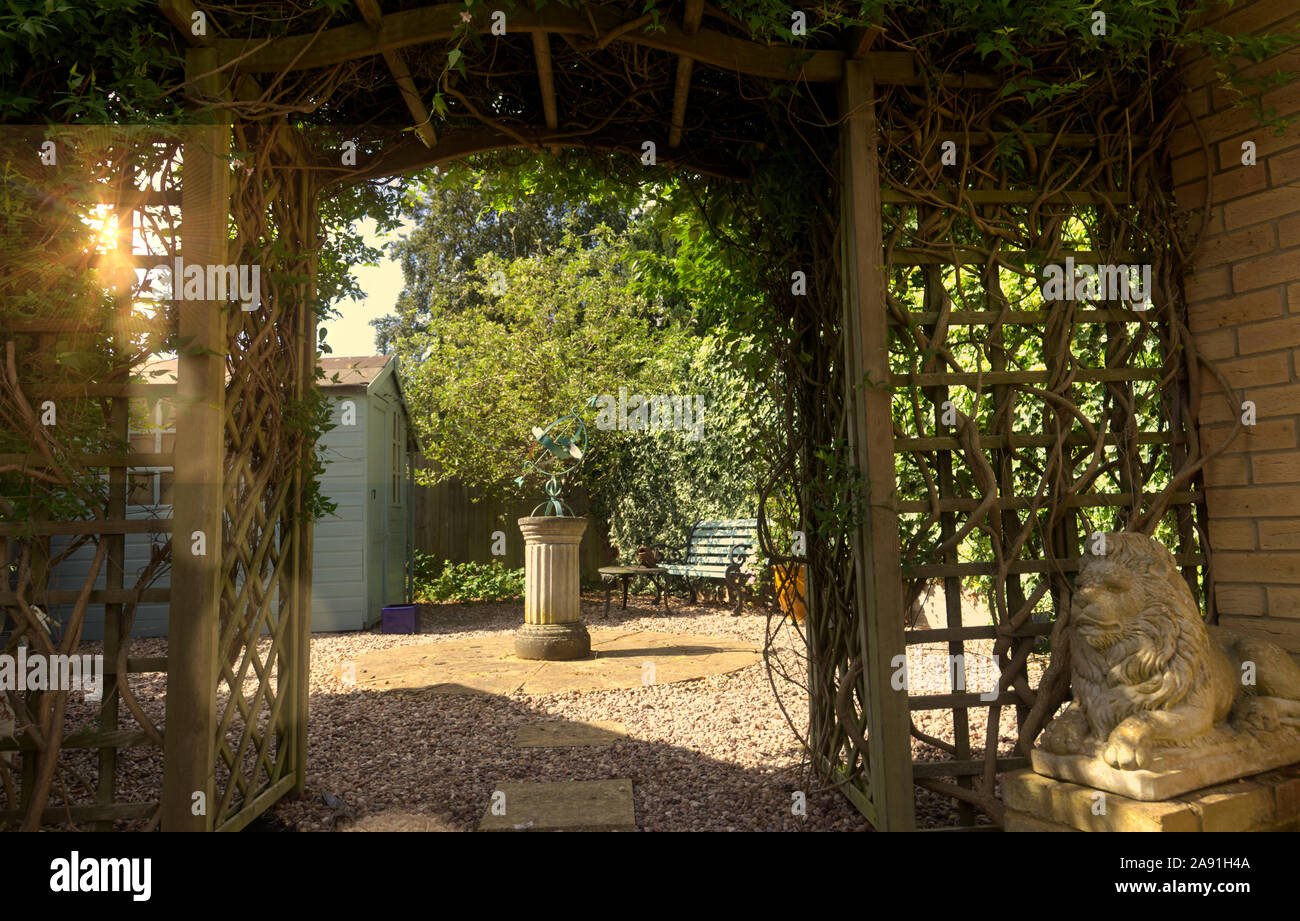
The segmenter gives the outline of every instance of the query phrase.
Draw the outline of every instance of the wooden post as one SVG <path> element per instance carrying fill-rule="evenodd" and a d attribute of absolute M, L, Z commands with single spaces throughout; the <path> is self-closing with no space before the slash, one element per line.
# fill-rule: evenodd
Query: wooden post
<path fill-rule="evenodd" d="M 869 726 L 869 769 L 871 793 L 881 831 L 911 830 L 915 825 L 907 690 L 892 689 L 893 657 L 905 653 L 901 569 L 895 483 L 881 210 L 873 78 L 867 61 L 846 61 L 842 87 L 841 182 L 846 379 L 852 458 L 866 482 L 867 504 L 855 535 L 856 602 L 864 657 Z"/>
<path fill-rule="evenodd" d="M 103 653 L 105 665 L 99 727 L 102 732 L 118 731 L 120 703 L 119 682 L 125 682 L 127 676 L 116 674 L 116 664 L 122 641 L 123 604 L 116 603 L 104 605 L 103 634 Z M 115 325 L 113 333 L 113 349 L 115 357 L 123 355 L 129 345 L 125 324 L 131 313 L 131 278 L 115 278 Z M 99 750 L 96 804 L 110 807 L 115 801 L 117 767 L 117 748 L 107 746 Z M 105 562 L 105 588 L 111 592 L 124 586 L 125 534 L 103 536 L 108 546 Z M 126 519 L 127 468 L 115 466 L 108 471 L 109 492 L 106 513 L 110 520 Z M 110 425 L 114 436 L 124 442 L 128 451 L 132 450 L 129 438 L 128 400 L 123 396 L 114 398 L 110 404 Z M 119 200 L 116 205 L 118 220 L 117 248 L 119 253 L 131 254 L 132 248 L 134 209 Z M 105 820 L 94 824 L 96 831 L 113 831 L 113 822 Z"/>
<path fill-rule="evenodd" d="M 294 749 L 292 753 L 295 775 L 294 796 L 301 796 L 305 790 L 307 775 L 310 657 L 314 536 L 314 523 L 302 507 L 305 484 L 300 473 L 297 492 L 298 540 L 294 550 L 297 555 L 297 606 L 295 628 L 294 696 L 291 717 L 295 722 L 292 734 Z M 301 350 L 300 366 L 299 397 L 304 399 L 315 383 L 317 341 L 313 305 L 315 299 L 318 256 L 316 190 L 309 170 L 302 170 L 300 181 L 299 205 L 302 210 L 302 243 L 309 255 L 308 279 L 299 308 L 299 346 Z M 307 450 L 315 450 L 314 442 Z"/>
<path fill-rule="evenodd" d="M 161 826 L 164 831 L 201 831 L 213 828 L 217 665 L 222 550 L 226 325 L 225 304 L 210 300 L 179 300 L 179 333 L 183 343 L 178 358 L 173 551 Z M 214 112 L 207 126 L 188 127 L 183 148 L 182 253 L 186 265 L 226 264 L 228 260 L 228 224 L 230 189 L 230 138 L 228 117 Z M 186 74 L 194 91 L 218 96 L 221 75 L 209 75 L 218 64 L 215 50 L 194 47 L 187 52 Z M 196 816 L 196 794 L 202 794 L 206 808 Z M 205 544 L 203 555 L 193 553 L 198 539 Z M 182 279 L 172 278 L 177 295 L 182 291 Z"/>

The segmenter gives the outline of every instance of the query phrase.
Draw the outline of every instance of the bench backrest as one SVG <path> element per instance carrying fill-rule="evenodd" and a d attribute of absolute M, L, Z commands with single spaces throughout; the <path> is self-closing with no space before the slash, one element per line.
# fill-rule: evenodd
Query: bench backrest
<path fill-rule="evenodd" d="M 725 566 L 733 562 L 732 549 L 741 546 L 746 557 L 756 543 L 757 519 L 732 519 L 728 520 L 699 520 L 692 526 L 687 546 L 686 563 L 697 565 Z M 734 561 L 743 563 L 743 558 Z"/>

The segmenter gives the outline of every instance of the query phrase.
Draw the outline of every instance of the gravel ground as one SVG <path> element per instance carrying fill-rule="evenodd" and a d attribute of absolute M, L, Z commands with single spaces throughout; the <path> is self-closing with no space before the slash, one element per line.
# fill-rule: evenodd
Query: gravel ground
<path fill-rule="evenodd" d="M 280 803 L 258 825 L 264 830 L 324 830 L 347 827 L 353 822 L 383 827 L 387 816 L 397 816 L 397 824 L 470 830 L 485 810 L 495 785 L 503 781 L 633 779 L 638 826 L 645 831 L 712 830 L 869 830 L 870 826 L 847 800 L 832 790 L 820 789 L 802 766 L 797 743 L 779 708 L 763 664 L 696 681 L 619 690 L 497 696 L 440 696 L 416 692 L 364 693 L 343 684 L 341 665 L 368 651 L 404 645 L 437 643 L 449 637 L 486 636 L 512 632 L 522 620 L 519 603 L 424 606 L 419 636 L 386 636 L 376 632 L 315 634 L 312 643 L 308 794 L 302 800 Z M 608 620 L 602 619 L 603 595 L 584 594 L 584 617 L 590 626 L 729 636 L 761 645 L 766 617 L 749 609 L 737 618 L 722 604 L 675 605 L 669 616 L 647 596 L 633 596 L 625 613 L 615 606 Z M 631 738 L 602 748 L 517 748 L 512 744 L 516 729 L 525 723 L 551 719 L 621 721 Z M 119 801 L 156 800 L 162 754 L 148 745 L 123 750 L 119 763 Z M 912 693 L 948 693 L 946 643 L 909 648 Z M 53 801 L 91 802 L 96 766 L 90 753 L 67 752 L 66 795 L 57 788 Z M 164 675 L 132 675 L 131 687 L 148 718 L 161 725 L 164 705 Z M 957 825 L 958 813 L 952 801 L 918 789 L 918 826 Z M 968 690 L 983 691 L 990 679 L 976 656 L 992 651 L 991 641 L 967 643 Z M 951 740 L 952 711 L 916 712 L 918 730 Z M 974 756 L 982 756 L 988 710 L 971 710 L 970 734 Z M 92 710 L 74 694 L 70 697 L 68 727 L 91 726 Z M 166 655 L 165 639 L 135 640 L 132 656 Z M 1010 753 L 1012 712 L 1005 709 L 999 733 L 999 750 Z M 806 696 L 788 687 L 782 697 L 792 714 L 805 711 Z M 937 761 L 947 756 L 914 739 L 914 757 Z M 794 792 L 806 793 L 806 818 L 791 814 Z M 138 726 L 123 707 L 122 729 Z M 1044 665 L 1031 659 L 1031 685 Z M 227 737 L 237 745 L 239 719 Z M 786 633 L 777 644 L 788 648 L 794 635 Z M 257 685 L 249 678 L 244 693 L 251 696 Z"/>

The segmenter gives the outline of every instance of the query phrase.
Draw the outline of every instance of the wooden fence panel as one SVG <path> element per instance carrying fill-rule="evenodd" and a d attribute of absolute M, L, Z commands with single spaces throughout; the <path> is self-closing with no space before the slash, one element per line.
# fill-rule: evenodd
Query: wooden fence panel
<path fill-rule="evenodd" d="M 485 497 L 481 489 L 453 480 L 431 487 L 416 486 L 414 500 L 414 548 L 441 560 L 488 563 L 498 559 L 508 568 L 518 568 L 524 566 L 523 537 L 516 522 L 518 518 L 528 516 L 541 499 L 506 501 Z M 584 580 L 598 580 L 598 568 L 610 563 L 614 556 L 604 524 L 592 518 L 583 537 L 580 552 L 581 572 Z M 566 494 L 566 500 L 580 513 L 590 505 L 585 489 L 579 487 Z M 498 531 L 505 532 L 505 556 L 493 556 L 493 534 Z M 428 467 L 421 457 L 417 462 L 417 469 Z"/>

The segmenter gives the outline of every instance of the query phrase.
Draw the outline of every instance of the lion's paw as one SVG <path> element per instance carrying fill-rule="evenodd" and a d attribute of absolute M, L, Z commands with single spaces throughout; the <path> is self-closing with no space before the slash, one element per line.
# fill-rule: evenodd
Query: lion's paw
<path fill-rule="evenodd" d="M 1108 737 L 1103 756 L 1104 760 L 1113 767 L 1123 770 L 1135 770 L 1145 768 L 1151 761 L 1151 744 L 1149 740 L 1149 728 L 1143 720 L 1130 716 L 1113 729 Z"/>
<path fill-rule="evenodd" d="M 1234 709 L 1231 719 L 1236 729 L 1264 733 L 1274 733 L 1282 727 L 1282 717 L 1276 702 L 1270 698 L 1247 697 L 1240 700 Z"/>
<path fill-rule="evenodd" d="M 1061 755 L 1077 754 L 1083 750 L 1089 727 L 1081 712 L 1076 709 L 1071 709 L 1049 722 L 1038 742 L 1044 750 L 1052 754 Z"/>

